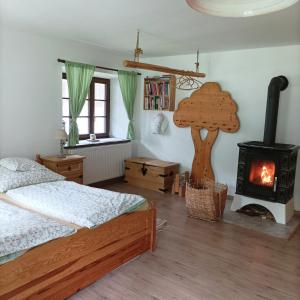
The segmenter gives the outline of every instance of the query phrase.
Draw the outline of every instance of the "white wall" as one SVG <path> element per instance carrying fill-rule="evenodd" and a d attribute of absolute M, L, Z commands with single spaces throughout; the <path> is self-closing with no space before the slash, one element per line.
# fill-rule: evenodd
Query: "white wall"
<path fill-rule="evenodd" d="M 93 64 L 120 68 L 124 56 L 96 47 L 76 42 L 45 37 L 2 27 L 0 31 L 0 156 L 15 155 L 33 157 L 36 153 L 51 154 L 58 152 L 58 144 L 53 138 L 55 130 L 61 126 L 61 65 L 55 60 L 59 57 Z M 263 134 L 267 89 L 270 79 L 274 76 L 282 74 L 286 75 L 290 81 L 290 86 L 281 96 L 277 135 L 277 142 L 300 144 L 300 99 L 300 46 L 283 47 L 213 53 L 200 55 L 200 68 L 208 75 L 205 81 L 218 81 L 224 90 L 229 91 L 238 104 L 241 127 L 237 134 L 220 133 L 213 151 L 213 165 L 218 181 L 229 183 L 231 195 L 234 191 L 238 156 L 237 142 L 251 140 L 262 140 Z M 184 169 L 190 169 L 194 151 L 189 129 L 177 128 L 172 122 L 173 112 L 165 112 L 169 120 L 169 128 L 166 135 L 162 136 L 150 134 L 150 122 L 155 113 L 143 110 L 143 81 L 141 77 L 135 108 L 135 123 L 137 140 L 134 144 L 135 155 L 149 155 L 168 160 L 179 162 Z M 112 79 L 111 96 L 111 135 L 126 138 L 128 120 L 122 101 L 117 79 Z M 151 62 L 186 69 L 194 69 L 195 55 L 184 55 L 182 56 L 164 57 L 147 60 Z M 300 211 L 300 158 L 298 162 L 296 185 L 296 208 Z M 190 93 L 177 90 L 176 104 Z"/>
<path fill-rule="evenodd" d="M 51 38 L 18 31 L 10 28 L 1 27 L 0 32 L 0 157 L 11 155 L 34 157 L 35 153 L 53 154 L 58 152 L 58 143 L 53 137 L 56 129 L 61 128 L 61 72 L 62 64 L 57 62 L 57 58 L 61 58 L 98 65 L 119 68 L 124 57 L 97 47 L 71 41 Z M 123 109 L 117 94 L 112 100 L 112 119 L 117 122 L 116 114 L 118 114 L 118 108 Z M 118 130 L 117 134 L 125 136 L 126 128 Z M 114 122 L 111 129 L 113 136 L 115 128 Z M 112 88 L 112 94 L 119 87 Z M 119 115 L 124 116 L 123 110 Z"/>
<path fill-rule="evenodd" d="M 200 70 L 208 74 L 204 81 L 218 81 L 224 90 L 229 91 L 239 106 L 238 114 L 241 125 L 240 130 L 234 134 L 220 132 L 212 153 L 213 166 L 217 180 L 229 184 L 231 194 L 235 192 L 236 173 L 238 158 L 238 142 L 253 140 L 262 140 L 263 136 L 264 122 L 268 85 L 271 78 L 277 75 L 286 75 L 290 82 L 288 89 L 281 94 L 280 107 L 278 121 L 277 142 L 290 143 L 300 145 L 300 67 L 300 46 L 289 46 L 285 47 L 268 48 L 214 53 L 200 55 Z M 169 120 L 169 129 L 166 135 L 153 135 L 150 131 L 150 122 L 156 112 L 144 111 L 143 107 L 142 92 L 139 99 L 136 103 L 135 110 L 136 127 L 138 131 L 138 139 L 135 146 L 135 155 L 151 155 L 162 159 L 179 162 L 183 169 L 190 169 L 194 153 L 193 145 L 189 128 L 178 128 L 172 122 L 173 112 L 166 112 L 165 114 Z M 195 55 L 176 56 L 148 59 L 148 62 L 185 69 L 194 69 Z M 299 154 L 295 193 L 296 199 L 296 209 L 300 211 L 300 156 Z M 177 90 L 176 104 L 191 93 Z"/>

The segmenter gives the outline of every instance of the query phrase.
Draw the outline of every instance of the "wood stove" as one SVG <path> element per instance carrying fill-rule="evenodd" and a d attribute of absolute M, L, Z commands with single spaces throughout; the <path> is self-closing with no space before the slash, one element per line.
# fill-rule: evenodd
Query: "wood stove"
<path fill-rule="evenodd" d="M 265 145 L 263 142 L 254 142 L 239 143 L 239 158 L 236 193 L 242 195 L 264 200 L 286 204 L 292 197 L 293 198 L 298 147 L 294 145 L 284 144 Z"/>
<path fill-rule="evenodd" d="M 239 160 L 237 174 L 236 194 L 263 200 L 285 204 L 293 198 L 296 169 L 298 146 L 287 144 L 280 144 L 275 142 L 279 100 L 280 92 L 286 89 L 288 85 L 288 79 L 283 76 L 273 77 L 269 85 L 265 123 L 264 142 L 255 141 L 247 142 L 238 144 L 239 148 Z"/>

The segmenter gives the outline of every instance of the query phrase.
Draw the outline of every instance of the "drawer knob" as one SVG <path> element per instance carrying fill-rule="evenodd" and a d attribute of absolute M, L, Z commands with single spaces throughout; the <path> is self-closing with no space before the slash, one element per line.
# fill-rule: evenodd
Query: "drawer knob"
<path fill-rule="evenodd" d="M 70 167 L 69 165 L 68 170 L 71 171 L 72 169 L 71 165 Z"/>

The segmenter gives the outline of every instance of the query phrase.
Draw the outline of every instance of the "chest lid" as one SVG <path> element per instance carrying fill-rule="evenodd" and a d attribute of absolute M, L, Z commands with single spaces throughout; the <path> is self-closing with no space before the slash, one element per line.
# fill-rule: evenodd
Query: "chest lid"
<path fill-rule="evenodd" d="M 133 157 L 135 158 L 131 158 L 124 160 L 127 162 L 140 164 L 144 165 L 157 167 L 162 168 L 167 168 L 175 166 L 178 166 L 178 163 L 171 162 L 159 160 L 151 158 L 141 157 Z"/>

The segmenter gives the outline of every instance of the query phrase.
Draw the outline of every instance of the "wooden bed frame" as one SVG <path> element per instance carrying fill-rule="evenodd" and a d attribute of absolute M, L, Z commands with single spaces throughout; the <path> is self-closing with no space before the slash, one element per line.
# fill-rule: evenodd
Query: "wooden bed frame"
<path fill-rule="evenodd" d="M 120 216 L 94 229 L 81 228 L 76 234 L 51 241 L 30 250 L 23 255 L 12 261 L 0 266 L 0 299 L 63 299 L 75 293 L 81 289 L 89 285 L 109 272 L 135 257 L 148 250 L 153 251 L 155 247 L 156 231 L 156 210 L 152 202 L 150 208 L 144 211 L 138 211 Z"/>

